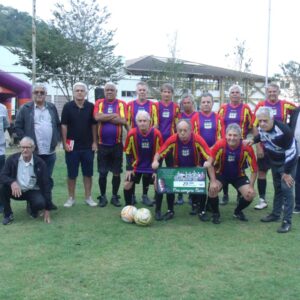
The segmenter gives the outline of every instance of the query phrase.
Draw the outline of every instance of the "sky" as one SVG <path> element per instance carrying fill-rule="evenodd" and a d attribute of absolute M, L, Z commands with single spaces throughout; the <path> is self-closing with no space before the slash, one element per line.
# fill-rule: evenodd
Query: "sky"
<path fill-rule="evenodd" d="M 247 56 L 253 59 L 251 72 L 261 75 L 266 75 L 268 24 L 269 0 L 187 0 L 183 1 L 165 0 L 97 0 L 101 8 L 106 5 L 111 15 L 107 27 L 116 30 L 114 41 L 117 46 L 115 50 L 115 55 L 122 55 L 126 60 L 148 55 L 153 55 L 165 57 L 170 57 L 170 45 L 174 45 L 172 41 L 177 32 L 176 56 L 178 58 L 194 62 L 228 68 L 233 67 L 233 62 L 224 56 L 228 53 L 232 53 L 237 41 L 245 41 Z M 294 60 L 300 63 L 300 41 L 298 37 L 299 24 L 298 17 L 300 9 L 300 0 L 271 0 L 270 44 L 269 49 L 269 77 L 280 71 L 279 64 Z M 55 4 L 59 0 L 36 0 L 36 12 L 39 17 L 45 20 L 51 19 Z M 0 0 L 0 4 L 13 7 L 21 11 L 32 12 L 32 0 Z M 69 0 L 61 0 L 58 2 L 68 4 Z"/>

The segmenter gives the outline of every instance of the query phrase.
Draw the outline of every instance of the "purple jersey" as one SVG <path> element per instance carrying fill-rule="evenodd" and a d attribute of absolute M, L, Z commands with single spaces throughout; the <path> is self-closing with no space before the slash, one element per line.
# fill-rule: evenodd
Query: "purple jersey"
<path fill-rule="evenodd" d="M 177 152 L 178 158 L 178 165 L 181 167 L 193 167 L 196 165 L 195 162 L 195 156 L 193 144 L 193 139 L 189 139 L 191 140 L 189 142 L 185 144 L 183 143 L 178 139 L 178 154 Z"/>
<path fill-rule="evenodd" d="M 217 132 L 218 128 L 216 127 L 218 126 L 216 117 L 215 113 L 212 113 L 208 115 L 204 114 L 200 111 L 198 115 L 199 121 L 199 128 L 201 137 L 204 139 L 209 147 L 213 146 L 216 142 Z"/>
<path fill-rule="evenodd" d="M 233 178 L 233 179 L 238 177 L 239 175 L 239 165 L 241 152 L 241 148 L 240 146 L 235 149 L 231 149 L 228 145 L 226 145 L 225 158 L 223 172 L 222 172 L 225 177 L 230 179 Z"/>
<path fill-rule="evenodd" d="M 243 118 L 242 113 L 243 105 L 242 103 L 237 106 L 235 106 L 227 105 L 226 114 L 225 112 L 224 119 L 224 123 L 226 128 L 227 128 L 229 124 L 235 123 L 240 124 L 241 122 L 241 118 Z"/>

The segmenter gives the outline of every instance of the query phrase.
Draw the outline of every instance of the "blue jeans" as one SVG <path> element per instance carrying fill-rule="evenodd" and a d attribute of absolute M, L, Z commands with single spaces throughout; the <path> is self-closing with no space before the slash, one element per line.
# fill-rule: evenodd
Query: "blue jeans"
<path fill-rule="evenodd" d="M 272 172 L 274 190 L 273 209 L 272 214 L 279 217 L 281 216 L 282 209 L 282 205 L 284 205 L 283 214 L 283 221 L 288 221 L 286 222 L 291 223 L 294 205 L 294 187 L 288 187 L 286 183 L 281 179 L 284 172 L 284 166 L 275 166 L 273 164 L 271 168 Z M 297 165 L 294 165 L 291 171 L 290 175 L 295 179 Z"/>
<path fill-rule="evenodd" d="M 40 158 L 46 163 L 48 175 L 49 177 L 51 190 L 53 189 L 54 183 L 52 177 L 54 167 L 56 159 L 56 153 L 53 153 L 49 155 L 39 155 Z"/>
<path fill-rule="evenodd" d="M 295 183 L 295 209 L 296 209 L 300 210 L 300 158 L 298 158 L 297 168 L 296 172 Z"/>

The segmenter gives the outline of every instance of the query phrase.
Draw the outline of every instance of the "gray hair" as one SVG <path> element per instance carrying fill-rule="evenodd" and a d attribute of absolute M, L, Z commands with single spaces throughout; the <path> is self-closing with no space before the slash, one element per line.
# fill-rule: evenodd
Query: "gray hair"
<path fill-rule="evenodd" d="M 270 83 L 267 85 L 267 89 L 272 87 L 278 89 L 276 90 L 280 91 L 280 88 L 278 84 L 274 83 Z"/>
<path fill-rule="evenodd" d="M 33 139 L 27 136 L 23 137 L 20 141 L 20 145 L 22 142 L 29 142 L 33 148 L 34 146 L 35 148 L 35 143 Z"/>
<path fill-rule="evenodd" d="M 108 86 L 112 86 L 116 91 L 117 89 L 116 85 L 112 82 L 107 82 L 104 87 L 104 91 Z"/>
<path fill-rule="evenodd" d="M 272 108 L 270 107 L 263 106 L 261 107 L 257 110 L 257 111 L 255 115 L 256 115 L 256 117 L 262 116 L 263 115 L 268 116 L 270 120 L 273 120 L 274 116 L 274 113 Z"/>
<path fill-rule="evenodd" d="M 164 85 L 163 83 L 160 89 L 160 93 L 161 92 L 165 89 L 169 90 L 173 93 L 174 93 L 174 89 L 172 84 L 168 83 L 164 83 Z"/>
<path fill-rule="evenodd" d="M 200 99 L 200 103 L 203 97 L 210 97 L 213 103 L 213 95 L 212 94 L 208 92 L 203 92 L 205 93 L 201 94 Z"/>
<path fill-rule="evenodd" d="M 229 89 L 229 94 L 230 94 L 232 90 L 237 89 L 238 89 L 241 94 L 243 93 L 242 88 L 242 87 L 237 84 L 232 85 Z"/>
<path fill-rule="evenodd" d="M 149 85 L 145 82 L 143 81 L 141 81 L 136 84 L 136 88 L 139 86 L 145 86 L 147 90 L 149 89 Z"/>
<path fill-rule="evenodd" d="M 83 86 L 85 90 L 86 93 L 87 91 L 87 85 L 85 83 L 81 82 L 76 82 L 73 86 L 73 91 L 75 91 L 76 87 L 79 86 Z"/>
<path fill-rule="evenodd" d="M 181 119 L 177 122 L 176 127 L 177 131 L 179 126 L 181 123 L 186 123 L 188 126 L 189 130 L 193 129 L 192 128 L 191 123 L 189 119 Z"/>
<path fill-rule="evenodd" d="M 140 116 L 144 117 L 148 120 L 150 121 L 151 120 L 150 115 L 147 111 L 141 110 L 139 110 L 136 115 L 135 119 L 136 123 L 137 121 Z"/>
<path fill-rule="evenodd" d="M 185 94 L 181 97 L 180 104 L 184 99 L 189 98 L 193 104 L 195 103 L 194 98 L 195 97 L 191 94 L 187 93 L 188 94 Z"/>
<path fill-rule="evenodd" d="M 46 84 L 38 82 L 36 83 L 32 86 L 32 92 L 33 92 L 38 88 L 42 88 L 45 92 L 46 95 L 47 93 L 47 89 Z"/>
<path fill-rule="evenodd" d="M 233 131 L 237 132 L 240 136 L 242 135 L 242 131 L 240 126 L 236 123 L 231 123 L 233 124 L 229 124 L 226 129 L 226 134 L 228 134 L 228 132 L 232 130 Z"/>

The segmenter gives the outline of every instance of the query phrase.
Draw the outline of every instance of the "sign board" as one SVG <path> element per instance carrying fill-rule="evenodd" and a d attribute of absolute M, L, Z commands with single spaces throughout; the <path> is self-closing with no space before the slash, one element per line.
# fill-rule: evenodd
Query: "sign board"
<path fill-rule="evenodd" d="M 201 167 L 187 168 L 163 168 L 165 167 L 157 169 L 157 189 L 158 193 L 189 193 L 206 194 L 206 169 Z"/>

